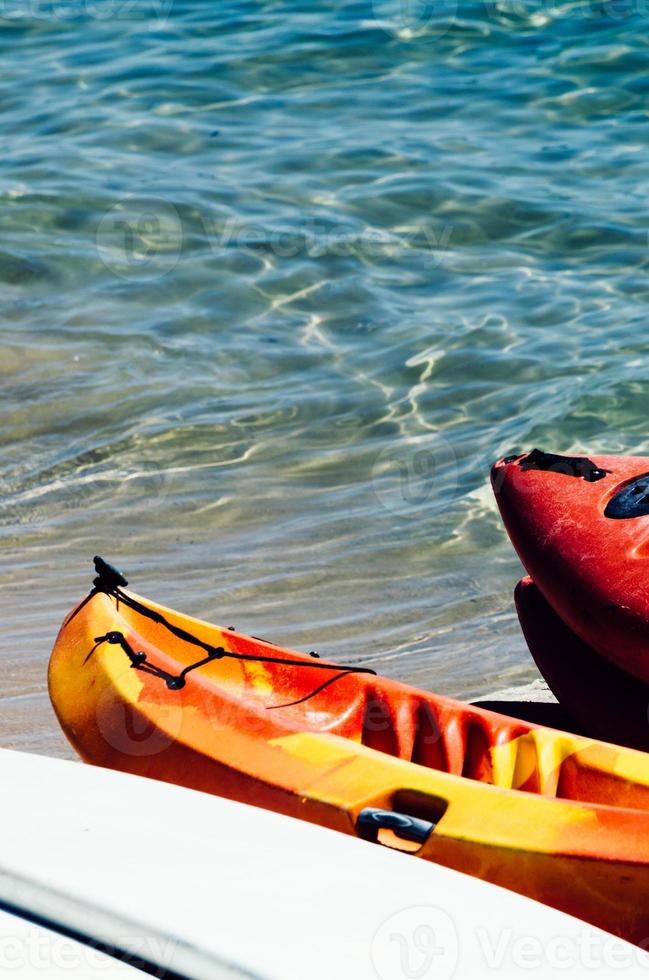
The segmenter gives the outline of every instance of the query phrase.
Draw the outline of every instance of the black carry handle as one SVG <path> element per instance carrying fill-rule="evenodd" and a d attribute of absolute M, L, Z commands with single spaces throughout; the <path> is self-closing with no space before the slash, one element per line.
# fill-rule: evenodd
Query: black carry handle
<path fill-rule="evenodd" d="M 420 844 L 425 843 L 437 824 L 430 821 L 389 810 L 369 807 L 364 809 L 359 813 L 356 824 L 356 830 L 361 838 L 374 843 L 378 842 L 378 834 L 381 829 L 388 829 L 394 832 L 398 837 Z"/>
<path fill-rule="evenodd" d="M 649 515 L 649 474 L 646 473 L 636 477 L 619 489 L 613 497 L 609 500 L 604 512 L 605 517 L 615 519 L 627 519 L 645 516 Z"/>

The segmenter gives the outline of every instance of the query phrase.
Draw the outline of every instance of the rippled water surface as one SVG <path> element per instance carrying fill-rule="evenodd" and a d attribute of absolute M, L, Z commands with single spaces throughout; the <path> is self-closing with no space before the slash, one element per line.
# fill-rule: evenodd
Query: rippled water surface
<path fill-rule="evenodd" d="M 536 677 L 513 613 L 512 590 L 520 570 L 499 522 L 486 480 L 491 460 L 516 447 L 648 452 L 646 339 L 649 154 L 647 9 L 637 3 L 412 2 L 128 0 L 8 0 L 0 8 L 1 238 L 0 242 L 2 427 L 0 578 L 3 599 L 1 735 L 3 744 L 65 753 L 44 689 L 47 656 L 62 616 L 90 586 L 92 554 L 99 552 L 124 567 L 137 591 L 183 610 L 338 658 L 363 660 L 389 675 L 467 698 Z"/>

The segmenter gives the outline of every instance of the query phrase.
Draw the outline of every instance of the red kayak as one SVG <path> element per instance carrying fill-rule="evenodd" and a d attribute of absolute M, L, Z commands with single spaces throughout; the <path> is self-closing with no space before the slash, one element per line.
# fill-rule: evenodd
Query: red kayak
<path fill-rule="evenodd" d="M 646 751 L 649 750 L 649 685 L 633 677 L 602 657 L 575 634 L 557 615 L 530 578 L 526 577 L 518 583 L 515 592 L 516 607 L 526 642 L 541 673 L 570 719 L 568 727 L 590 737 L 609 741 Z"/>
<path fill-rule="evenodd" d="M 531 453 L 498 461 L 492 469 L 492 483 L 505 526 L 523 564 L 548 603 L 571 631 L 600 655 L 641 680 L 649 682 L 649 457 L 561 456 L 534 449 Z"/>

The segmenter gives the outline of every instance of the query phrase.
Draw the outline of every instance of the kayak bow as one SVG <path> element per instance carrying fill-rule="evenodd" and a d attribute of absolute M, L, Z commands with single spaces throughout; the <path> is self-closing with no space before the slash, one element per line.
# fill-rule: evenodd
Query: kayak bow
<path fill-rule="evenodd" d="M 641 681 L 649 682 L 649 592 L 646 587 L 649 562 L 649 457 L 621 456 L 571 457 L 534 450 L 530 453 L 501 460 L 492 468 L 492 483 L 503 521 L 518 555 L 539 590 L 563 622 L 589 647 Z"/>

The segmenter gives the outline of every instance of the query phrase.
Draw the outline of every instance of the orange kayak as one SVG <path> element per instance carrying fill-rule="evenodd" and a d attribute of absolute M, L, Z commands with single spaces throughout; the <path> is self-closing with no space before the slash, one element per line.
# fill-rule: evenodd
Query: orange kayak
<path fill-rule="evenodd" d="M 72 746 L 89 762 L 161 779 L 265 807 L 384 844 L 508 887 L 638 943 L 649 936 L 649 755 L 536 726 L 386 680 L 356 666 L 339 666 L 182 615 L 133 594 L 120 574 L 98 558 L 94 589 L 67 618 L 56 640 L 49 671 L 50 697 Z"/>

